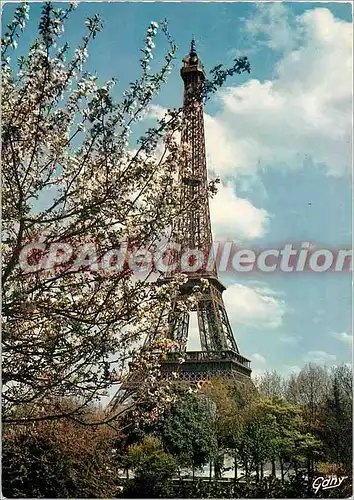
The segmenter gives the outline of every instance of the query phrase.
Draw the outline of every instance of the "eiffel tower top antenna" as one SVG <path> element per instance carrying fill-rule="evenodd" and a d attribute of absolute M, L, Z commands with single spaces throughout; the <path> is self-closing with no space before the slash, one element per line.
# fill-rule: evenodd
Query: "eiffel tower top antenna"
<path fill-rule="evenodd" d="M 193 33 L 192 36 L 190 50 L 190 54 L 193 55 L 191 54 L 196 54 L 196 44 Z"/>

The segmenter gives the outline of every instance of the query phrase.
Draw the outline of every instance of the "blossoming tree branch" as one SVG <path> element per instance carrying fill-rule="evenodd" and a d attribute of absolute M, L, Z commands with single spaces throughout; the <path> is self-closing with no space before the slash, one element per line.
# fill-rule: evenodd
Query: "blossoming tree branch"
<path fill-rule="evenodd" d="M 153 350 L 173 348 L 165 339 L 166 313 L 184 278 L 179 276 L 169 284 L 159 287 L 149 275 L 136 279 L 131 270 L 125 268 L 110 275 L 103 275 L 83 266 L 78 273 L 72 270 L 73 260 L 60 259 L 61 246 L 66 244 L 87 249 L 87 259 L 91 242 L 99 243 L 102 254 L 127 242 L 135 247 L 152 245 L 166 235 L 173 222 L 187 210 L 198 208 L 198 199 L 193 207 L 181 206 L 178 190 L 178 165 L 188 157 L 188 152 L 177 140 L 181 125 L 181 109 L 170 110 L 132 146 L 135 125 L 143 118 L 171 71 L 177 48 L 168 30 L 167 21 L 151 22 L 146 31 L 140 59 L 140 76 L 122 94 L 121 101 L 115 102 L 112 95 L 115 79 L 99 85 L 99 76 L 86 72 L 85 65 L 90 45 L 104 27 L 98 15 L 86 19 L 81 45 L 73 49 L 65 42 L 65 23 L 76 6 L 72 4 L 63 9 L 46 2 L 42 8 L 37 36 L 31 44 L 26 55 L 16 55 L 30 10 L 26 3 L 16 9 L 13 20 L 4 31 L 2 42 L 2 131 L 3 211 L 3 415 L 5 422 L 18 423 L 43 419 L 72 418 L 79 421 L 87 406 L 100 399 L 112 385 L 122 383 L 129 359 L 138 352 L 147 333 L 156 332 L 156 344 L 139 359 L 151 373 L 151 385 L 156 404 L 162 404 L 166 394 L 156 382 L 156 363 Z M 54 266 L 26 273 L 19 265 L 19 257 L 26 244 L 40 242 L 44 249 L 40 257 L 46 256 L 46 249 L 59 244 Z M 237 58 L 231 68 L 215 67 L 205 85 L 205 100 L 232 74 L 250 70 L 246 58 Z M 163 62 L 155 73 L 149 66 L 157 39 L 166 45 L 166 54 Z M 34 250 L 29 258 L 34 265 L 40 256 Z"/>

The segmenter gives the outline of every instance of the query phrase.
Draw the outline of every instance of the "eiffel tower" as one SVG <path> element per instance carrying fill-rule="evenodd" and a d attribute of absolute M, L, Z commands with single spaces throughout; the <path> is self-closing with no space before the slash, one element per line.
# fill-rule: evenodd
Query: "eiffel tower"
<path fill-rule="evenodd" d="M 170 352 L 161 364 L 162 377 L 169 379 L 177 377 L 177 381 L 200 384 L 215 378 L 237 381 L 244 384 L 249 382 L 251 373 L 250 361 L 240 354 L 228 317 L 222 296 L 225 287 L 219 279 L 215 263 L 205 265 L 206 253 L 210 256 L 209 251 L 213 245 L 210 216 L 204 129 L 203 102 L 203 83 L 205 79 L 204 68 L 197 54 L 194 40 L 192 40 L 189 54 L 184 58 L 181 73 L 184 85 L 183 119 L 182 124 L 181 143 L 188 146 L 189 152 L 187 161 L 181 165 L 179 174 L 182 202 L 187 204 L 193 200 L 198 200 L 198 208 L 187 212 L 182 219 L 177 221 L 172 231 L 171 240 L 179 244 L 181 249 L 180 257 L 187 248 L 193 262 L 193 253 L 200 252 L 203 256 L 203 265 L 196 272 L 187 272 L 175 265 L 173 271 L 167 272 L 161 282 L 165 283 L 172 279 L 175 273 L 183 271 L 189 279 L 182 287 L 179 299 L 175 301 L 169 315 L 169 337 L 179 342 L 184 362 L 180 363 L 181 352 Z M 180 302 L 188 298 L 196 286 L 202 286 L 207 281 L 208 287 L 200 295 L 196 305 L 201 351 L 187 351 L 187 345 L 190 317 L 190 313 L 180 308 Z M 112 401 L 113 406 L 122 401 L 133 392 L 139 382 L 132 372 L 122 388 Z M 145 345 L 151 343 L 154 339 L 147 337 Z"/>

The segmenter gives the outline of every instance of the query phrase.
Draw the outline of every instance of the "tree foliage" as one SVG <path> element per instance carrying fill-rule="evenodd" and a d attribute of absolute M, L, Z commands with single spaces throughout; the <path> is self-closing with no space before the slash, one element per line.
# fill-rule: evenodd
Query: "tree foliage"
<path fill-rule="evenodd" d="M 169 493 L 168 482 L 176 472 L 177 468 L 177 463 L 174 457 L 165 451 L 160 439 L 157 437 L 146 435 L 141 443 L 132 445 L 128 448 L 127 459 L 127 463 L 134 472 L 134 479 L 129 485 L 126 496 L 155 498 L 164 496 Z"/>
<path fill-rule="evenodd" d="M 6 424 L 3 443 L 3 486 L 7 497 L 61 497 L 76 496 L 109 497 L 119 495 L 119 485 L 123 485 L 122 497 L 226 497 L 307 498 L 311 495 L 313 478 L 317 475 L 331 475 L 348 476 L 340 488 L 333 490 L 331 494 L 339 498 L 350 493 L 351 449 L 351 370 L 343 365 L 327 372 L 331 381 L 326 398 L 318 412 L 320 419 L 316 428 L 310 426 L 307 420 L 308 414 L 302 405 L 291 403 L 280 397 L 267 398 L 252 391 L 238 391 L 230 384 L 215 380 L 203 394 L 179 392 L 168 409 L 156 415 L 155 420 L 148 422 L 145 418 L 135 420 L 118 434 L 113 428 L 85 426 L 74 421 L 44 421 L 28 423 L 24 426 Z M 215 461 L 225 453 L 234 457 L 238 472 L 232 484 L 220 482 L 216 468 L 213 477 L 209 482 L 175 480 L 178 470 L 200 466 Z M 125 481 L 117 477 L 117 469 L 131 469 L 135 478 Z M 100 418 L 92 409 L 85 417 L 86 424 Z M 265 475 L 268 462 L 275 464 L 270 476 Z"/>
<path fill-rule="evenodd" d="M 352 429 L 352 374 L 348 366 L 344 365 L 336 367 L 332 370 L 329 390 L 324 405 L 324 419 L 326 426 L 322 429 L 321 436 L 327 450 L 329 460 L 337 464 L 341 464 L 343 468 L 347 473 L 351 473 L 352 467 L 352 442 L 353 438 Z"/>
<path fill-rule="evenodd" d="M 23 426 L 11 426 L 4 429 L 2 445 L 2 482 L 3 494 L 8 498 L 90 498 L 111 497 L 116 490 L 116 475 L 113 451 L 114 433 L 109 427 L 84 427 L 72 421 L 61 421 L 43 421 Z M 87 419 L 98 418 L 98 415 L 86 415 Z"/>
<path fill-rule="evenodd" d="M 146 31 L 140 58 L 140 75 L 117 99 L 116 78 L 100 84 L 99 75 L 87 73 L 85 65 L 90 45 L 103 29 L 103 23 L 98 15 L 87 18 L 81 43 L 72 49 L 63 39 L 65 24 L 76 5 L 70 4 L 63 8 L 47 1 L 42 8 L 37 36 L 27 49 L 22 45 L 21 55 L 16 58 L 30 10 L 27 4 L 16 7 L 13 21 L 5 28 L 2 43 L 2 128 L 3 216 L 3 346 L 4 366 L 3 414 L 6 422 L 21 422 L 18 409 L 31 404 L 31 419 L 43 418 L 42 408 L 50 406 L 57 418 L 68 416 L 59 405 L 56 409 L 52 403 L 74 398 L 82 403 L 70 412 L 78 417 L 84 405 L 100 398 L 111 385 L 121 383 L 129 360 L 148 333 L 154 339 L 149 347 L 151 351 L 168 347 L 159 339 L 166 336 L 167 312 L 184 279 L 180 277 L 165 286 L 155 284 L 149 271 L 137 280 L 131 266 L 119 265 L 117 253 L 132 249 L 143 252 L 158 247 L 163 254 L 163 243 L 169 236 L 170 226 L 187 210 L 198 210 L 199 200 L 193 199 L 186 208 L 179 197 L 178 166 L 188 159 L 189 149 L 175 141 L 181 126 L 182 109 L 171 110 L 134 143 L 133 138 L 137 131 L 136 125 L 146 114 L 150 105 L 167 79 L 175 58 L 176 46 L 168 31 L 167 22 L 151 22 Z M 203 88 L 204 99 L 224 83 L 226 76 L 250 70 L 247 60 L 236 60 L 232 69 L 214 69 Z M 166 43 L 166 56 L 154 72 L 150 66 L 156 40 Z"/>
<path fill-rule="evenodd" d="M 170 223 L 172 214 L 177 211 L 175 174 L 181 150 L 171 138 L 179 120 L 161 119 L 158 126 L 141 137 L 138 149 L 133 152 L 128 146 L 132 126 L 137 122 L 166 79 L 174 56 L 175 46 L 165 26 L 151 23 L 147 31 L 141 64 L 141 75 L 123 95 L 121 102 L 116 103 L 112 96 L 113 79 L 100 86 L 97 75 L 88 74 L 84 68 L 90 43 L 103 28 L 98 16 L 87 19 L 82 43 L 72 54 L 67 43 L 60 43 L 66 20 L 74 7 L 58 8 L 47 2 L 42 9 L 38 35 L 26 55 L 13 62 L 8 55 L 16 48 L 15 37 L 24 27 L 29 10 L 27 5 L 17 8 L 13 23 L 5 34 L 2 47 L 2 132 L 4 247 L 3 301 L 4 415 L 7 420 L 15 420 L 14 412 L 20 405 L 37 402 L 41 407 L 56 398 L 79 397 L 88 402 L 102 395 L 102 391 L 117 380 L 123 364 L 135 344 L 149 332 L 165 327 L 161 310 L 178 286 L 161 288 L 145 280 L 132 280 L 132 270 L 111 266 L 111 272 L 102 272 L 97 262 L 107 250 L 120 248 L 124 242 L 139 247 L 153 243 Z M 160 31 L 167 39 L 168 55 L 156 74 L 151 71 L 148 64 L 154 39 Z M 22 252 L 34 242 L 38 248 L 29 251 L 27 262 L 33 267 L 26 273 L 19 264 Z M 59 258 L 68 244 L 79 249 L 66 260 Z M 156 155 L 157 143 L 163 132 L 163 154 Z M 101 255 L 94 255 L 93 244 L 100 249 Z M 58 252 L 48 252 L 56 244 Z M 55 412 L 59 417 L 62 412 L 59 407 Z M 36 265 L 40 257 L 43 266 Z"/>
<path fill-rule="evenodd" d="M 280 374 L 275 371 L 271 372 L 267 371 L 261 376 L 256 378 L 255 383 L 258 389 L 264 396 L 269 398 L 274 397 L 282 397 L 284 394 L 284 382 Z"/>
<path fill-rule="evenodd" d="M 215 453 L 216 446 L 214 426 L 215 417 L 211 404 L 203 395 L 193 394 L 186 394 L 177 398 L 167 411 L 160 425 L 156 427 L 156 432 L 160 435 L 167 450 L 172 454 L 178 458 L 179 464 L 183 467 L 200 467 L 208 463 Z"/>

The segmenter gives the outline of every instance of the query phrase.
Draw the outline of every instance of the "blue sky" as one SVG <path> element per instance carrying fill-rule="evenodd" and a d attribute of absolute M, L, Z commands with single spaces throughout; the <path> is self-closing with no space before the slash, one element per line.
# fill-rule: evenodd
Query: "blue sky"
<path fill-rule="evenodd" d="M 105 28 L 91 46 L 87 69 L 96 73 L 104 80 L 115 76 L 119 83 L 115 91 L 117 95 L 139 74 L 139 52 L 146 27 L 153 20 L 168 19 L 170 31 L 178 46 L 178 60 L 167 85 L 162 90 L 155 104 L 161 108 L 181 106 L 183 88 L 179 73 L 181 59 L 187 52 L 192 34 L 196 37 L 198 51 L 207 70 L 221 62 L 230 63 L 235 55 L 247 55 L 251 63 L 251 75 L 231 77 L 228 83 L 207 105 L 205 118 L 209 173 L 219 175 L 222 181 L 220 192 L 212 203 L 213 226 L 215 239 L 233 239 L 246 247 L 281 248 L 283 244 L 309 241 L 320 248 L 345 248 L 351 245 L 351 7 L 348 3 L 199 3 L 104 3 L 81 3 L 68 22 L 65 37 L 74 47 L 83 34 L 85 17 L 98 12 L 104 21 Z M 351 280 L 348 273 L 248 274 L 241 276 L 229 273 L 220 277 L 228 286 L 225 299 L 236 338 L 242 354 L 251 358 L 255 373 L 274 368 L 284 373 L 298 370 L 309 360 L 330 365 L 351 361 Z M 31 17 L 22 42 L 24 47 L 36 32 L 41 4 L 31 4 Z M 158 37 L 154 62 L 162 61 L 166 48 L 164 40 Z M 10 20 L 14 6 L 8 4 L 3 7 L 3 24 Z M 193 327 L 189 347 L 196 347 L 197 343 Z"/>

